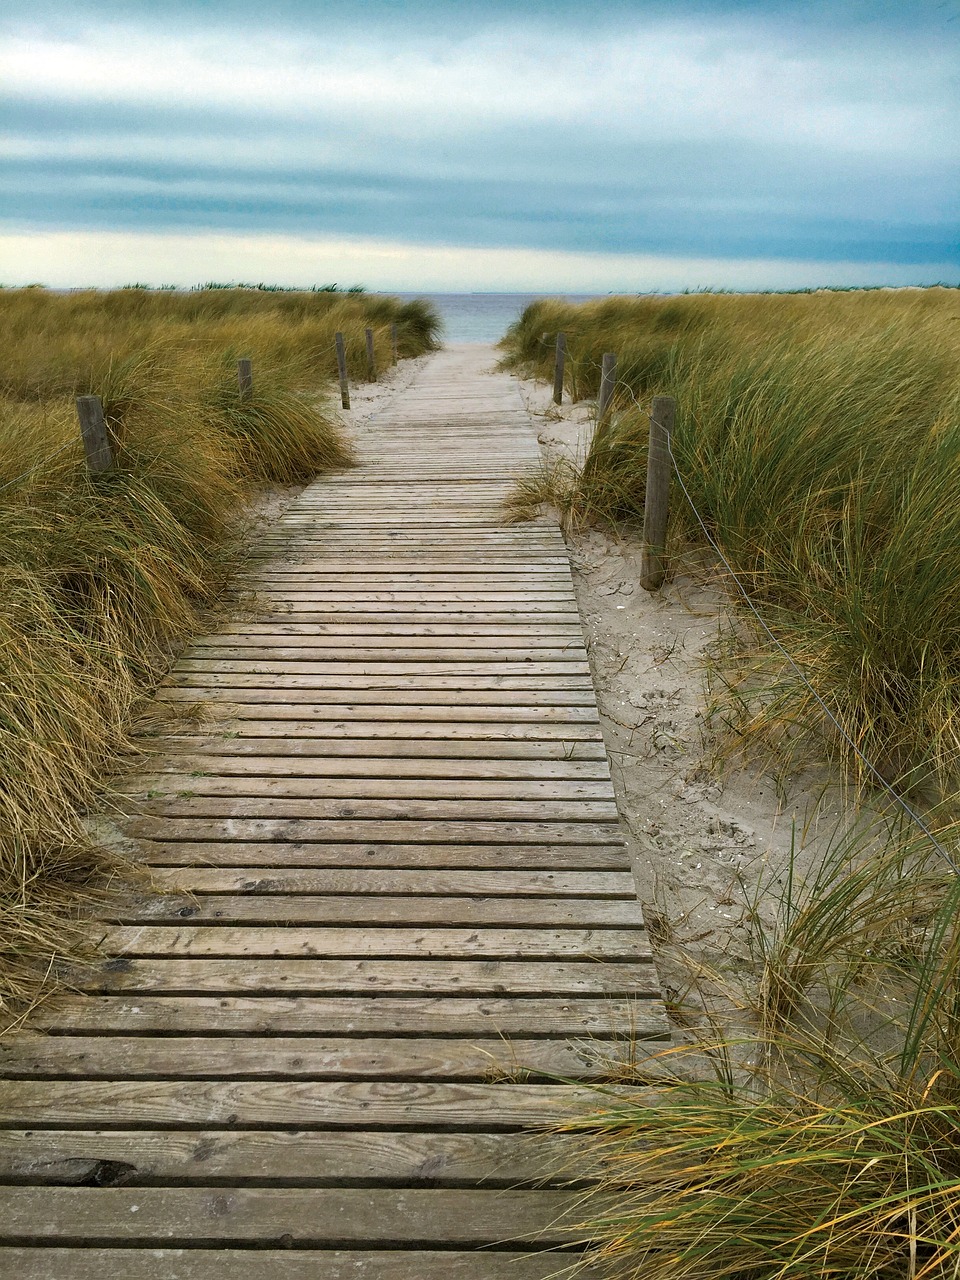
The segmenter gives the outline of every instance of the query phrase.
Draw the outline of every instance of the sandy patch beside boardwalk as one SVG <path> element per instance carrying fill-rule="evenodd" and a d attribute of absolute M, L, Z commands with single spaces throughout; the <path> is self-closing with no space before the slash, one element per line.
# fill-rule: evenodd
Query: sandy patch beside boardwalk
<path fill-rule="evenodd" d="M 656 594 L 639 587 L 640 541 L 591 530 L 566 535 L 618 802 L 668 1002 L 695 1014 L 703 999 L 750 986 L 752 937 L 775 908 L 777 881 L 783 882 L 794 850 L 803 868 L 852 817 L 844 804 L 835 772 L 825 764 L 801 776 L 713 766 L 716 743 L 707 723 L 709 659 L 735 624 L 725 593 L 710 571 L 679 573 Z M 594 424 L 595 403 L 553 406 L 551 386 L 523 381 L 520 389 L 538 428 L 544 460 L 582 458 Z M 679 1026 L 688 1020 L 681 1009 L 674 1009 Z M 751 906 L 762 898 L 758 919 Z"/>

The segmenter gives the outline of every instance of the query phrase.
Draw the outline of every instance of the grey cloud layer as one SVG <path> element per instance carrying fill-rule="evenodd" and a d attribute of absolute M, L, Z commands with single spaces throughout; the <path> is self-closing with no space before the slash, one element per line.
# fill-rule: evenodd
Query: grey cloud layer
<path fill-rule="evenodd" d="M 133 5 L 115 6 L 125 26 L 101 22 L 110 5 L 71 9 L 73 32 L 48 22 L 43 3 L 12 25 L 8 59 L 10 142 L 0 157 L 5 193 L 0 215 L 16 226 L 161 229 L 198 228 L 366 235 L 418 242 L 579 250 L 960 264 L 955 231 L 960 204 L 958 91 L 951 46 L 960 23 L 944 23 L 944 7 L 919 5 L 924 20 L 901 32 L 893 7 L 833 4 L 821 22 L 760 4 L 683 6 L 609 5 L 596 12 L 597 39 L 586 44 L 573 27 L 541 31 L 534 6 L 486 6 L 484 27 L 452 21 L 458 5 L 390 6 L 392 36 L 371 21 L 377 7 L 365 5 L 366 26 L 316 28 L 316 4 L 297 39 L 283 25 L 246 35 L 221 25 L 227 6 L 182 7 L 183 22 L 161 37 L 148 21 L 132 24 Z M 410 24 L 430 27 L 429 39 L 411 38 Z M 945 35 L 933 41 L 927 28 L 938 16 Z M 618 18 L 617 36 L 602 35 L 603 21 Z M 292 20 L 296 5 L 278 10 Z"/>

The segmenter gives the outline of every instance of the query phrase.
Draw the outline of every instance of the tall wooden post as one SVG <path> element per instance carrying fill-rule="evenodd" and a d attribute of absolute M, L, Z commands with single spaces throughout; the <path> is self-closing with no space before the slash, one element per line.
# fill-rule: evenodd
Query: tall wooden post
<path fill-rule="evenodd" d="M 671 471 L 671 461 L 668 444 L 675 423 L 676 403 L 672 396 L 655 396 L 652 402 L 650 421 L 640 583 L 648 592 L 660 589 L 666 574 L 665 548 L 669 509 L 669 487 Z"/>
<path fill-rule="evenodd" d="M 553 400 L 555 404 L 560 405 L 562 401 L 566 347 L 566 341 L 564 333 L 558 333 L 556 341 L 555 366 L 554 377 Z"/>
<path fill-rule="evenodd" d="M 93 394 L 76 398 L 76 407 L 82 434 L 86 460 L 89 472 L 93 475 L 100 475 L 113 469 L 114 459 L 109 434 L 105 423 L 101 399 Z"/>
<path fill-rule="evenodd" d="M 374 341 L 374 336 L 372 328 L 365 328 L 367 363 L 367 372 L 368 380 L 372 382 L 377 382 L 377 374 Z"/>
<path fill-rule="evenodd" d="M 351 409 L 345 350 L 343 333 L 338 331 L 335 336 L 336 353 L 342 408 L 347 410 Z"/>
<path fill-rule="evenodd" d="M 248 359 L 240 359 L 237 363 L 237 368 L 239 392 L 241 400 L 248 400 L 252 397 L 253 389 L 252 360 Z"/>
<path fill-rule="evenodd" d="M 391 325 L 391 339 L 392 361 L 393 365 L 397 365 L 399 357 L 398 324 L 394 321 Z"/>
<path fill-rule="evenodd" d="M 601 378 L 598 401 L 597 416 L 597 423 L 598 427 L 605 422 L 610 406 L 616 381 L 617 356 L 613 353 L 604 353 L 602 357 Z"/>

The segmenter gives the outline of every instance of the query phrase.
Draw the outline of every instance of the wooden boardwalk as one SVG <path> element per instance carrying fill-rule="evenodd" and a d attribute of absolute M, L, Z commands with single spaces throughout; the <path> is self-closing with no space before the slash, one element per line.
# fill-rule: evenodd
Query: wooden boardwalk
<path fill-rule="evenodd" d="M 669 1033 L 617 817 L 564 544 L 555 528 L 501 525 L 498 509 L 512 475 L 537 460 L 536 437 L 510 378 L 484 373 L 476 348 L 441 352 L 363 435 L 363 466 L 313 484 L 268 534 L 246 585 L 257 594 L 238 620 L 197 641 L 177 664 L 160 697 L 208 707 L 208 716 L 163 740 L 148 773 L 130 780 L 128 829 L 164 893 L 123 907 L 102 927 L 109 960 L 0 1048 L 0 1275 L 37 1280 L 541 1280 L 569 1264 L 576 1240 L 560 1219 L 582 1165 L 570 1140 L 528 1132 L 581 1101 L 589 1082 Z"/>

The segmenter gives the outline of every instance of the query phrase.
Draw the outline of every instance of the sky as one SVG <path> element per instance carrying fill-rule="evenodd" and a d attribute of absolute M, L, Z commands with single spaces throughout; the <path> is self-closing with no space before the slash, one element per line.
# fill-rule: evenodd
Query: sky
<path fill-rule="evenodd" d="M 191 285 L 205 280 L 362 284 L 374 290 L 621 292 L 960 283 L 960 0 L 671 0 L 528 0 L 336 0 L 6 0 L 0 13 L 0 283 L 103 287 L 131 283 Z"/>

